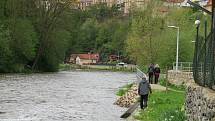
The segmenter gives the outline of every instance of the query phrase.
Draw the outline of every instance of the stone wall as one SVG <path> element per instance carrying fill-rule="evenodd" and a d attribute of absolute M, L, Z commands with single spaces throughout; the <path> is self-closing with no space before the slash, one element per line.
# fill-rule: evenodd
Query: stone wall
<path fill-rule="evenodd" d="M 168 72 L 168 76 L 167 77 L 169 82 L 176 85 L 179 85 L 188 83 L 193 82 L 193 73 L 191 72 L 185 72 L 179 71 L 169 70 Z"/>
<path fill-rule="evenodd" d="M 119 105 L 121 107 L 127 107 L 127 108 L 134 104 L 137 100 L 136 100 L 138 97 L 139 96 L 138 93 L 137 88 L 138 90 L 138 86 L 136 83 L 131 87 L 132 88 L 127 91 L 129 92 L 126 92 L 123 96 L 119 97 L 115 103 L 113 104 Z"/>
<path fill-rule="evenodd" d="M 215 121 L 215 91 L 211 90 L 207 88 L 202 87 L 194 83 L 191 83 L 187 85 L 186 100 L 185 105 L 186 103 L 185 109 L 186 107 L 186 112 L 188 119 L 188 121 Z"/>
<path fill-rule="evenodd" d="M 185 72 L 169 70 L 168 73 L 168 77 L 167 77 L 169 82 L 176 85 L 180 85 L 182 84 L 186 85 L 187 88 L 186 93 L 186 103 L 185 101 L 186 114 L 188 118 L 188 121 L 215 121 L 215 91 L 211 90 L 211 89 L 200 86 L 193 82 L 193 76 L 192 72 Z"/>

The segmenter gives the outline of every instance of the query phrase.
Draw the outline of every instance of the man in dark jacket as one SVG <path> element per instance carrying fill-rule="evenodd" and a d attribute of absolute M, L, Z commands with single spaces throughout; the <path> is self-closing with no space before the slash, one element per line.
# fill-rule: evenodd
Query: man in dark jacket
<path fill-rule="evenodd" d="M 147 71 L 149 78 L 149 83 L 152 84 L 153 84 L 153 80 L 154 72 L 154 64 L 150 64 L 149 68 L 148 66 L 148 71 Z"/>
<path fill-rule="evenodd" d="M 142 109 L 147 107 L 148 96 L 149 92 L 152 93 L 151 87 L 149 83 L 146 79 L 147 78 L 143 77 L 139 84 L 138 89 L 138 93 L 140 96 L 140 105 L 141 109 Z M 144 104 L 143 106 L 143 102 L 144 100 Z"/>

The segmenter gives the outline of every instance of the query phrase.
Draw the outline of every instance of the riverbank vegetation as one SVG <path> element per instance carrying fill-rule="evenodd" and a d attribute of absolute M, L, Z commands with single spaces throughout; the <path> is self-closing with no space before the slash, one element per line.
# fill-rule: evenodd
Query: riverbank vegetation
<path fill-rule="evenodd" d="M 102 61 L 107 63 L 109 54 L 119 55 L 124 58 L 124 61 L 142 66 L 151 63 L 159 63 L 161 67 L 172 66 L 172 62 L 175 60 L 176 40 L 176 31 L 170 28 L 167 28 L 167 25 L 174 25 L 180 27 L 180 32 L 179 61 L 192 61 L 194 44 L 190 42 L 193 40 L 195 33 L 195 27 L 193 23 L 197 15 L 202 19 L 204 18 L 202 13 L 189 8 L 178 8 L 170 7 L 165 14 L 158 11 L 163 7 L 161 1 L 150 1 L 147 6 L 142 9 L 136 9 L 133 6 L 129 15 L 124 15 L 118 6 L 114 5 L 112 7 L 108 7 L 104 4 L 95 4 L 84 10 L 77 9 L 75 1 L 68 0 L 64 0 L 64 2 L 59 2 L 59 0 L 49 0 L 47 3 L 42 0 L 0 0 L 0 7 L 0 72 L 17 72 L 34 71 L 57 71 L 66 58 L 72 53 L 99 53 Z M 200 33 L 203 30 L 201 25 Z"/>
<path fill-rule="evenodd" d="M 69 64 L 60 64 L 59 69 L 61 71 L 77 70 L 81 70 L 94 71 L 107 71 L 118 72 L 116 71 L 125 72 L 134 72 L 136 71 L 136 67 L 135 66 L 123 67 L 118 67 L 114 65 L 85 65 Z"/>
<path fill-rule="evenodd" d="M 132 84 L 128 84 L 120 88 L 116 93 L 117 96 L 122 96 L 127 92 L 129 91 L 127 90 L 130 90 L 134 83 L 130 83 Z"/>
<path fill-rule="evenodd" d="M 168 92 L 167 90 L 156 90 L 155 88 L 149 96 L 148 106 L 147 108 L 143 110 L 139 110 L 136 114 L 133 115 L 133 118 L 143 121 L 185 121 L 186 119 L 184 107 L 185 103 L 185 88 L 180 88 L 180 86 L 176 86 L 172 84 L 171 83 L 171 87 L 169 84 L 168 88 Z M 117 95 L 122 97 L 116 101 L 116 105 L 117 104 L 121 106 L 125 106 L 127 103 L 124 102 L 124 99 L 131 99 L 128 101 L 135 99 L 137 95 L 134 97 L 130 97 L 127 95 L 133 95 L 131 94 L 126 94 L 126 92 L 130 91 L 133 93 L 138 93 L 135 91 L 128 90 L 132 88 L 132 84 L 129 84 L 124 86 L 117 91 Z"/>
<path fill-rule="evenodd" d="M 161 91 L 163 92 L 158 91 L 154 91 L 150 96 L 149 99 L 148 108 L 147 108 L 134 116 L 137 119 L 143 121 L 185 121 L 186 119 L 184 108 L 185 97 L 185 93 L 178 92 L 174 91 L 167 91 L 169 92 Z"/>

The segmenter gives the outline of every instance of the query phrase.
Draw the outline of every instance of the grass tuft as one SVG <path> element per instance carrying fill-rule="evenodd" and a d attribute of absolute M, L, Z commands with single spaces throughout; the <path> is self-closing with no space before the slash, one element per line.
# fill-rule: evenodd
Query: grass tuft
<path fill-rule="evenodd" d="M 128 93 L 129 88 L 130 90 L 133 85 L 133 83 L 130 84 L 128 84 L 119 89 L 116 94 L 118 96 L 123 96 L 127 91 Z"/>

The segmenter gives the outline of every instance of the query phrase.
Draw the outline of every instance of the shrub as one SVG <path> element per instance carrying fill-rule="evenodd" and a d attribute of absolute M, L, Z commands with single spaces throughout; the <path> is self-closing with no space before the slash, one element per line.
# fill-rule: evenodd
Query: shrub
<path fill-rule="evenodd" d="M 119 89 L 116 94 L 118 96 L 123 96 L 127 91 L 128 93 L 128 91 L 133 85 L 133 83 L 129 84 L 128 84 Z"/>

